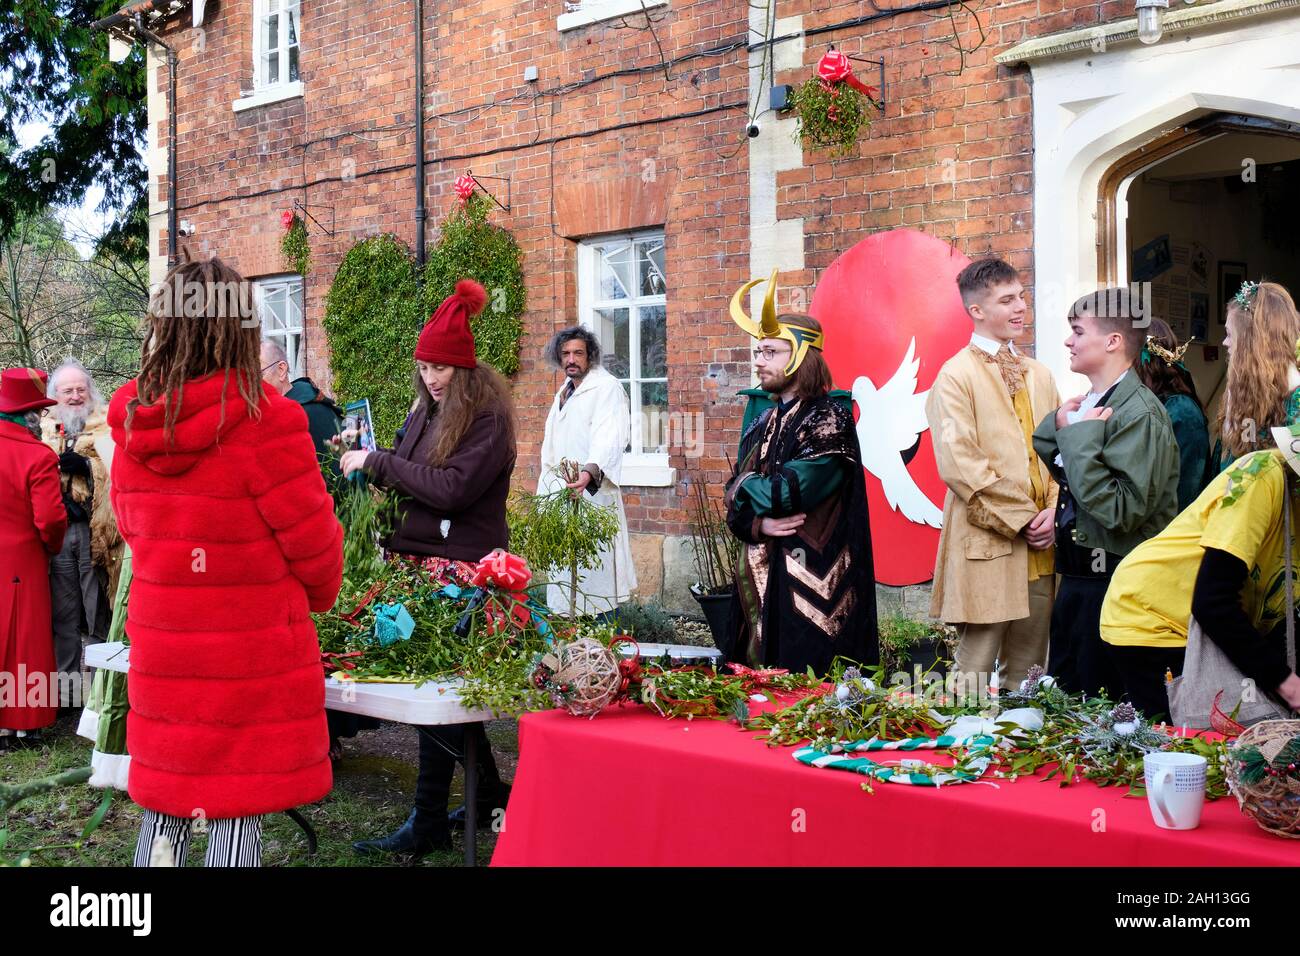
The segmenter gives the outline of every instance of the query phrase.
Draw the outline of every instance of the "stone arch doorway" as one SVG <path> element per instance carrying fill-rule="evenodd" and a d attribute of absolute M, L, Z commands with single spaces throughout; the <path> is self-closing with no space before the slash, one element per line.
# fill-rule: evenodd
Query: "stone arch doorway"
<path fill-rule="evenodd" d="M 1270 278 L 1300 292 L 1300 232 L 1293 225 L 1300 220 L 1300 125 L 1271 118 L 1215 112 L 1169 130 L 1114 162 L 1100 178 L 1097 199 L 1097 274 L 1100 285 L 1140 285 L 1150 297 L 1152 314 L 1169 322 L 1180 341 L 1192 341 L 1184 360 L 1207 407 L 1215 404 L 1226 376 L 1227 355 L 1222 348 L 1226 302 L 1244 279 Z"/>
<path fill-rule="evenodd" d="M 1078 394 L 1087 384 L 1069 370 L 1063 342 L 1069 330 L 1065 319 L 1071 300 L 1104 284 L 1111 277 L 1103 251 L 1109 242 L 1118 250 L 1118 236 L 1107 232 L 1108 212 L 1100 202 L 1102 181 L 1124 161 L 1138 155 L 1137 168 L 1141 169 L 1155 150 L 1170 150 L 1158 158 L 1175 158 L 1180 148 L 1175 135 L 1217 116 L 1300 126 L 1300 12 L 1262 0 L 1258 3 L 1197 5 L 1186 15 L 1177 35 L 1146 48 L 1131 37 L 1131 21 L 1067 32 L 1023 43 L 995 57 L 1002 65 L 1027 65 L 1032 73 L 1034 142 L 1033 283 L 1037 357 L 1051 368 L 1063 394 Z"/>

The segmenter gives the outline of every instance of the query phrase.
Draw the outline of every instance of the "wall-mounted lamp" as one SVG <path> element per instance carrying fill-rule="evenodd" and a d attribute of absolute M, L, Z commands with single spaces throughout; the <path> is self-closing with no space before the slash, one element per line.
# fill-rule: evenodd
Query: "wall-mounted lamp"
<path fill-rule="evenodd" d="M 1169 0 L 1136 0 L 1136 7 L 1138 38 L 1143 44 L 1150 45 L 1160 41 L 1162 34 L 1162 22 L 1163 14 L 1169 5 Z"/>

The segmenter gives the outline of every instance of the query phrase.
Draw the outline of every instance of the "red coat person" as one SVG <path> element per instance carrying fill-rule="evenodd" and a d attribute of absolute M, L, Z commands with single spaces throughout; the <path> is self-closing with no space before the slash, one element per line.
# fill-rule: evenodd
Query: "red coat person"
<path fill-rule="evenodd" d="M 45 396 L 47 373 L 30 368 L 7 369 L 0 376 L 0 729 L 31 731 L 53 724 L 57 713 L 57 687 L 52 684 L 56 671 L 53 647 L 49 558 L 60 551 L 68 522 L 61 496 L 56 454 L 20 423 L 25 412 L 56 404 Z"/>
<path fill-rule="evenodd" d="M 332 785 L 319 646 L 310 612 L 330 609 L 342 583 L 342 531 L 323 480 L 303 408 L 262 385 L 261 419 L 250 419 L 233 374 L 221 370 L 185 384 L 172 444 L 165 441 L 162 404 L 136 407 L 129 432 L 125 428 L 128 403 L 137 395 L 132 379 L 112 397 L 108 418 L 116 446 L 110 489 L 112 503 L 134 561 L 126 628 L 132 644 L 127 742 L 132 758 L 128 784 L 129 795 L 141 806 L 177 817 L 218 819 L 271 813 L 322 799 Z"/>

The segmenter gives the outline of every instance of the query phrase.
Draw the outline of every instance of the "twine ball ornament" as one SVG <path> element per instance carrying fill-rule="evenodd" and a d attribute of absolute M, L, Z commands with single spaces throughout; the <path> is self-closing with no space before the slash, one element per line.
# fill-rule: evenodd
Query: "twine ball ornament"
<path fill-rule="evenodd" d="M 1247 783 L 1240 778 L 1241 761 L 1230 757 L 1227 774 L 1229 788 L 1238 800 L 1241 810 L 1256 821 L 1261 828 L 1276 835 L 1300 840 L 1300 775 L 1288 773 L 1264 776 L 1259 782 Z M 1269 720 L 1260 722 L 1245 730 L 1235 741 L 1234 751 L 1253 746 L 1271 763 L 1281 749 L 1300 734 L 1300 720 Z"/>
<path fill-rule="evenodd" d="M 551 684 L 559 690 L 559 704 L 576 716 L 593 717 L 616 698 L 621 688 L 622 676 L 614 652 L 601 642 L 591 638 L 580 638 L 561 647 L 556 653 L 557 663 Z"/>

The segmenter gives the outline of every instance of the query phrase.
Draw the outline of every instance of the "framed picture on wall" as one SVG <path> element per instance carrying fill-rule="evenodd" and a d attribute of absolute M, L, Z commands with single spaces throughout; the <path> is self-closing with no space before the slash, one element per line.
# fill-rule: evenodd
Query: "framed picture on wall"
<path fill-rule="evenodd" d="M 1218 286 L 1219 290 L 1217 320 L 1220 325 L 1225 324 L 1227 305 L 1236 294 L 1247 277 L 1248 273 L 1246 264 L 1242 262 L 1228 261 L 1219 261 L 1218 266 Z"/>
<path fill-rule="evenodd" d="M 1208 344 L 1209 296 L 1205 293 L 1192 292 L 1189 296 L 1189 338 L 1194 341 Z"/>

